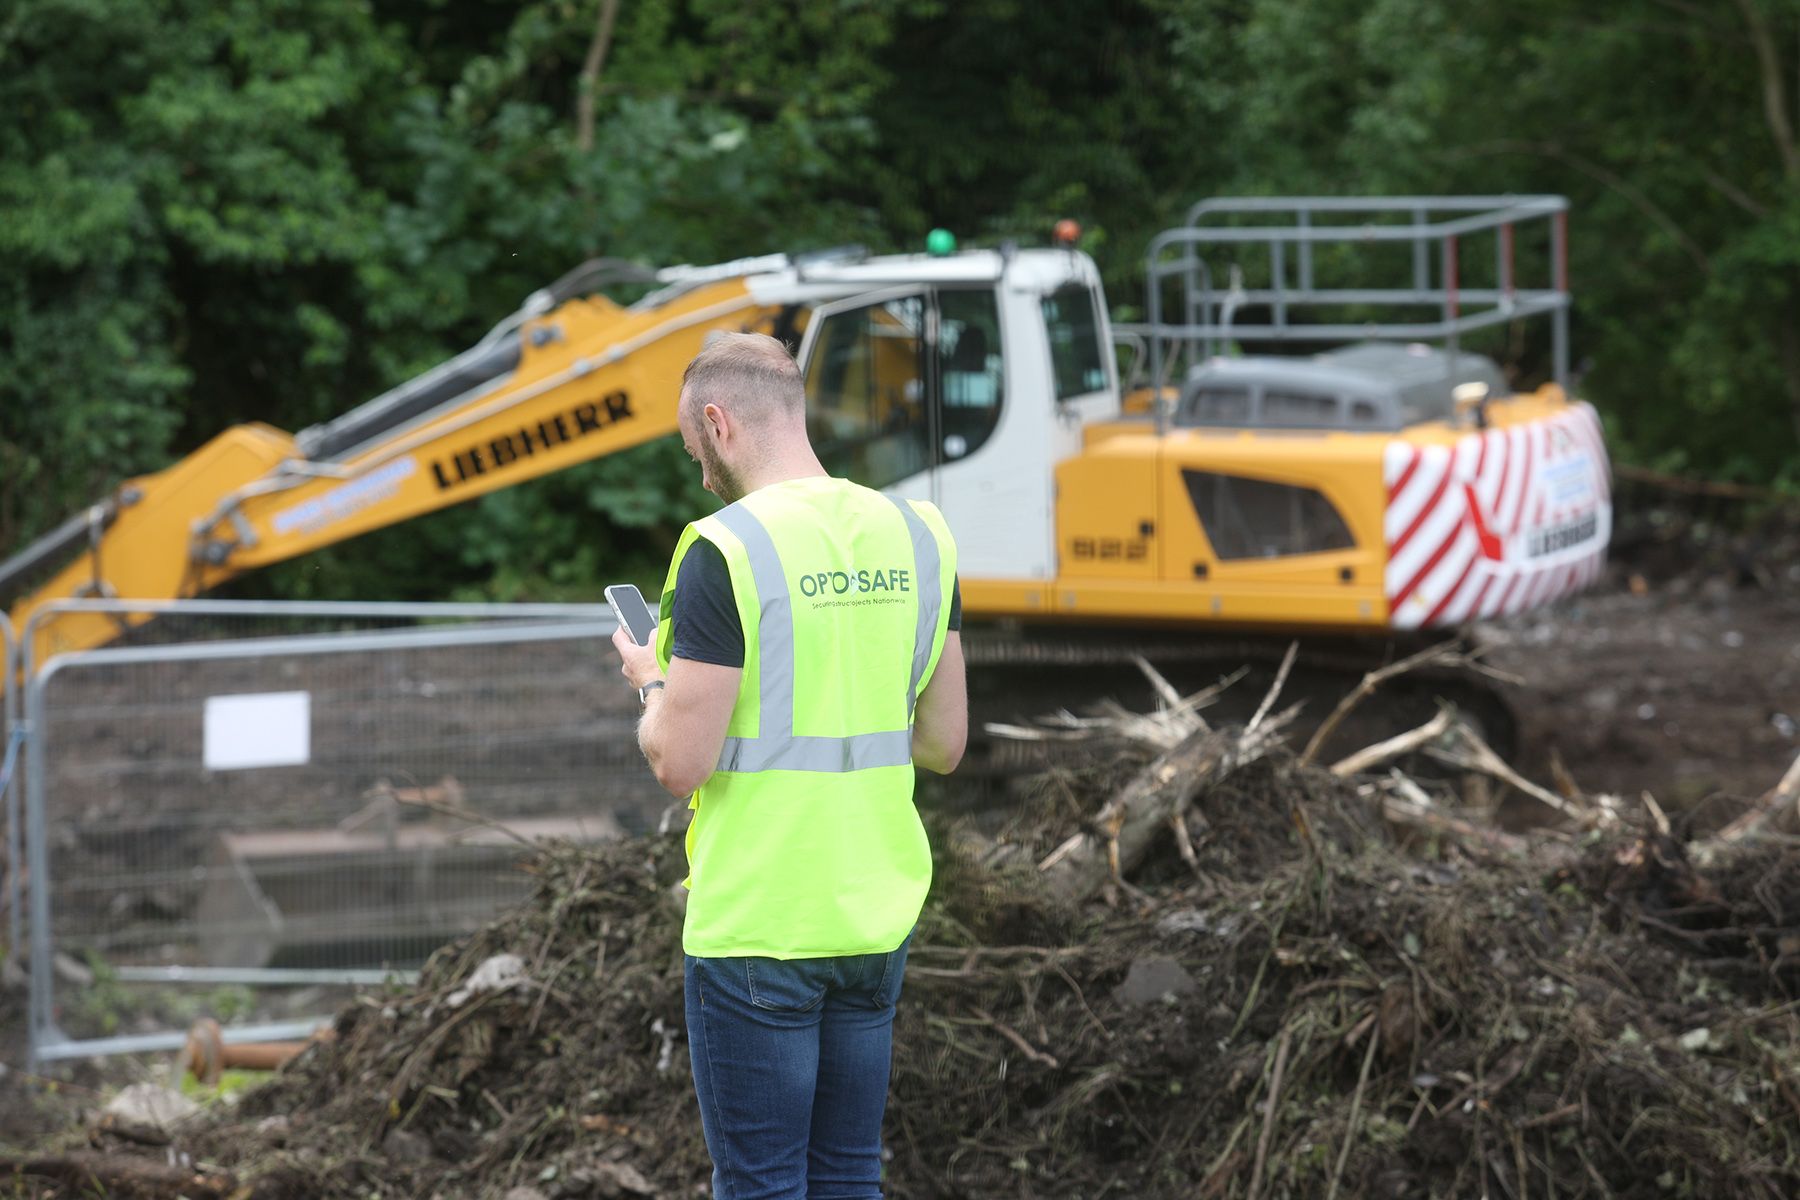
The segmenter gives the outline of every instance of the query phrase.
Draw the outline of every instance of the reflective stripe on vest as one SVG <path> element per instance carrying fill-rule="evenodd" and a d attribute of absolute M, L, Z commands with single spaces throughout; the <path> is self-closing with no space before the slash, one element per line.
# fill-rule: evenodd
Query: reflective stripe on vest
<path fill-rule="evenodd" d="M 744 546 L 758 599 L 759 692 L 758 733 L 755 738 L 726 737 L 716 770 L 735 772 L 775 770 L 842 772 L 911 764 L 911 729 L 859 734 L 846 737 L 796 736 L 793 731 L 796 656 L 792 607 L 785 574 L 772 537 L 760 521 L 741 504 L 733 504 L 714 515 Z M 935 537 L 917 513 L 904 501 L 887 496 L 908 523 L 919 601 L 906 712 L 910 718 L 933 646 L 942 599 L 940 553 Z"/>

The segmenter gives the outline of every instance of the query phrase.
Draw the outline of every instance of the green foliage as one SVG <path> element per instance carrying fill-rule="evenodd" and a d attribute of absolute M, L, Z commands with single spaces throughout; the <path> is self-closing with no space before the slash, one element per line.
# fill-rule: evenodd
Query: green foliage
<path fill-rule="evenodd" d="M 245 1092 L 269 1082 L 272 1077 L 272 1072 L 237 1069 L 221 1070 L 219 1080 L 214 1084 L 206 1084 L 185 1073 L 178 1083 L 180 1094 L 208 1107 L 217 1104 L 230 1104 Z"/>
<path fill-rule="evenodd" d="M 101 1036 L 110 1036 L 118 1032 L 127 1018 L 139 1010 L 138 1000 L 118 978 L 117 970 L 95 952 L 88 951 L 86 965 L 92 976 L 92 983 L 69 988 L 67 1001 L 68 1011 L 77 1028 L 93 1029 Z"/>
<path fill-rule="evenodd" d="M 1734 5 L 1649 4 L 1617 11 L 1565 0 L 1528 0 L 1449 6 L 1430 0 L 1329 0 L 1301 5 L 1272 0 L 1167 0 L 1180 65 L 1176 85 L 1210 120 L 1234 169 L 1211 181 L 1216 192 L 1560 192 L 1572 197 L 1571 276 L 1577 299 L 1575 356 L 1592 361 L 1584 389 L 1603 408 L 1618 453 L 1684 469 L 1764 481 L 1792 471 L 1800 425 L 1800 161 L 1793 156 L 1800 7 L 1791 0 L 1746 0 Z M 1786 126 L 1764 108 L 1771 88 Z M 1762 36 L 1772 57 L 1766 67 L 1757 51 Z M 1541 346 L 1527 366 L 1542 371 Z"/>
<path fill-rule="evenodd" d="M 934 224 L 970 241 L 1042 240 L 1056 217 L 1075 216 L 1122 312 L 1141 305 L 1141 249 L 1195 198 L 1235 192 L 1563 192 L 1572 195 L 1576 354 L 1620 453 L 1673 468 L 1800 485 L 1800 176 L 1797 0 L 1597 7 L 1574 0 L 1125 0 L 1102 7 L 1077 0 L 812 0 L 791 6 L 696 0 L 622 1 L 603 40 L 607 0 L 14 0 L 0 18 L 0 547 L 9 550 L 128 476 L 165 466 L 233 422 L 258 419 L 292 431 L 330 418 L 461 350 L 533 290 L 590 255 L 698 262 L 857 240 L 879 249 L 916 248 Z M 267 593 L 329 597 L 585 596 L 620 575 L 653 580 L 680 524 L 707 506 L 685 457 L 654 445 L 372 536 L 238 585 Z M 1538 335 L 1500 348 L 1528 375 L 1545 371 L 1546 340 Z"/>
<path fill-rule="evenodd" d="M 0 411 L 8 415 L 0 490 L 0 544 L 93 499 L 121 475 L 164 466 L 173 455 L 235 419 L 277 417 L 315 405 L 333 383 L 328 311 L 350 268 L 379 239 L 382 195 L 363 180 L 362 160 L 371 152 L 351 115 L 382 102 L 401 64 L 396 40 L 382 35 L 361 3 L 155 3 L 150 1 L 20 0 L 0 25 L 0 242 L 0 295 L 9 336 L 0 345 Z M 295 307 L 318 306 L 311 320 L 294 321 Z"/>

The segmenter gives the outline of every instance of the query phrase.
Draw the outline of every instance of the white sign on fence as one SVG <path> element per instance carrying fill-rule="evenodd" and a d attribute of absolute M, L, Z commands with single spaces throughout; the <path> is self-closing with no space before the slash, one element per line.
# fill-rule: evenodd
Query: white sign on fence
<path fill-rule="evenodd" d="M 204 767 L 214 770 L 224 770 L 306 764 L 310 758 L 310 693 L 302 691 L 211 696 L 204 701 Z"/>

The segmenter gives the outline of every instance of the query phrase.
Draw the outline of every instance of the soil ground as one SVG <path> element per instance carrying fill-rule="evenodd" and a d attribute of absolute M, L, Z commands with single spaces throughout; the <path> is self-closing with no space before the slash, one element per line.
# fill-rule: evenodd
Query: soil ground
<path fill-rule="evenodd" d="M 1492 647 L 1488 661 L 1524 679 L 1512 699 L 1521 727 L 1519 767 L 1531 778 L 1548 779 L 1555 754 L 1585 790 L 1635 797 L 1647 789 L 1667 808 L 1691 812 L 1698 828 L 1716 827 L 1775 784 L 1800 747 L 1800 585 L 1774 590 L 1761 586 L 1735 586 L 1722 577 L 1643 584 L 1642 594 L 1632 591 L 1627 570 L 1623 581 L 1507 625 L 1482 628 L 1480 639 Z"/>
<path fill-rule="evenodd" d="M 1787 1197 L 1800 1185 L 1799 1017 L 1794 1013 L 1800 888 L 1792 849 L 1771 843 L 1717 851 L 1697 870 L 1674 841 L 1615 825 L 1580 844 L 1548 837 L 1522 855 L 1489 853 L 1483 840 L 1397 839 L 1359 787 L 1279 754 L 1214 775 L 1183 820 L 1198 860 L 1186 867 L 1166 831 L 1124 882 L 1086 900 L 1057 891 L 1034 865 L 1118 785 L 1124 758 L 1044 789 L 992 837 L 936 820 L 937 880 L 916 936 L 898 1023 L 885 1184 L 893 1200 L 1045 1200 L 1363 1197 Z M 545 853 L 532 900 L 433 957 L 416 989 L 366 998 L 339 1011 L 336 1043 L 315 1045 L 267 1085 L 152 1149 L 100 1130 L 88 1150 L 40 1158 L 34 1179 L 111 1178 L 108 1195 L 331 1199 L 474 1196 L 511 1200 L 705 1196 L 708 1173 L 681 1034 L 680 840 L 675 834 Z M 503 990 L 468 990 L 467 981 L 504 953 L 523 977 Z"/>
<path fill-rule="evenodd" d="M 1520 723 L 1517 765 L 1528 777 L 1548 781 L 1557 763 L 1589 793 L 1612 792 L 1631 799 L 1648 790 L 1693 833 L 1721 826 L 1774 783 L 1800 750 L 1800 555 L 1792 521 L 1755 524 L 1747 534 L 1723 535 L 1690 512 L 1657 518 L 1652 514 L 1621 525 L 1612 575 L 1606 586 L 1537 614 L 1477 631 L 1494 665 L 1522 679 L 1509 696 Z M 68 1126 L 108 1088 L 153 1074 L 158 1064 L 120 1061 L 52 1067 L 35 1079 L 22 1071 L 23 994 L 8 988 L 0 1008 L 0 1147 L 32 1148 Z M 994 933 L 1022 943 L 1045 930 L 1011 927 L 999 916 Z M 1514 804 L 1503 814 L 1517 825 L 1535 820 L 1530 804 Z M 683 1142 L 679 1173 L 693 1178 L 692 1146 Z M 909 1195 L 957 1194 L 921 1185 Z M 952 809 L 961 803 L 954 789 L 940 796 Z M 1369 886 L 1391 890 L 1390 881 L 1370 877 Z M 1142 1113 L 1120 1110 L 1118 1120 L 1136 1119 Z M 1090 981 L 1112 985 L 1103 969 Z"/>

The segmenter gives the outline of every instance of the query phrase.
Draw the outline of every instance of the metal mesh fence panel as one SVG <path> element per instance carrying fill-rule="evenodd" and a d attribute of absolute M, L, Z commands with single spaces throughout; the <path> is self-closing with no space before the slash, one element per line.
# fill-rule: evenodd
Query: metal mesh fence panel
<path fill-rule="evenodd" d="M 668 805 L 635 748 L 636 698 L 620 681 L 609 643 L 613 619 L 506 618 L 466 609 L 423 616 L 384 612 L 319 614 L 331 633 L 294 634 L 305 613 L 193 612 L 130 645 L 56 656 L 40 666 L 28 689 L 35 755 L 28 821 L 33 833 L 34 954 L 60 951 L 114 968 L 205 967 L 208 979 L 267 979 L 271 969 L 378 968 L 417 964 L 436 944 L 478 926 L 531 887 L 520 865 L 540 839 L 595 840 L 643 830 L 660 819 Z M 81 1006 L 57 1005 L 46 986 L 35 999 L 42 1042 L 91 1039 L 113 1031 L 84 1026 Z"/>
<path fill-rule="evenodd" d="M 8 939 L 7 954 L 16 954 L 21 941 L 22 921 L 18 882 L 22 848 L 18 778 L 24 731 L 19 720 L 17 694 L 18 677 L 17 644 L 13 627 L 5 613 L 0 612 L 0 812 L 4 813 L 6 854 L 4 892 L 0 894 L 0 902 L 6 907 Z"/>

